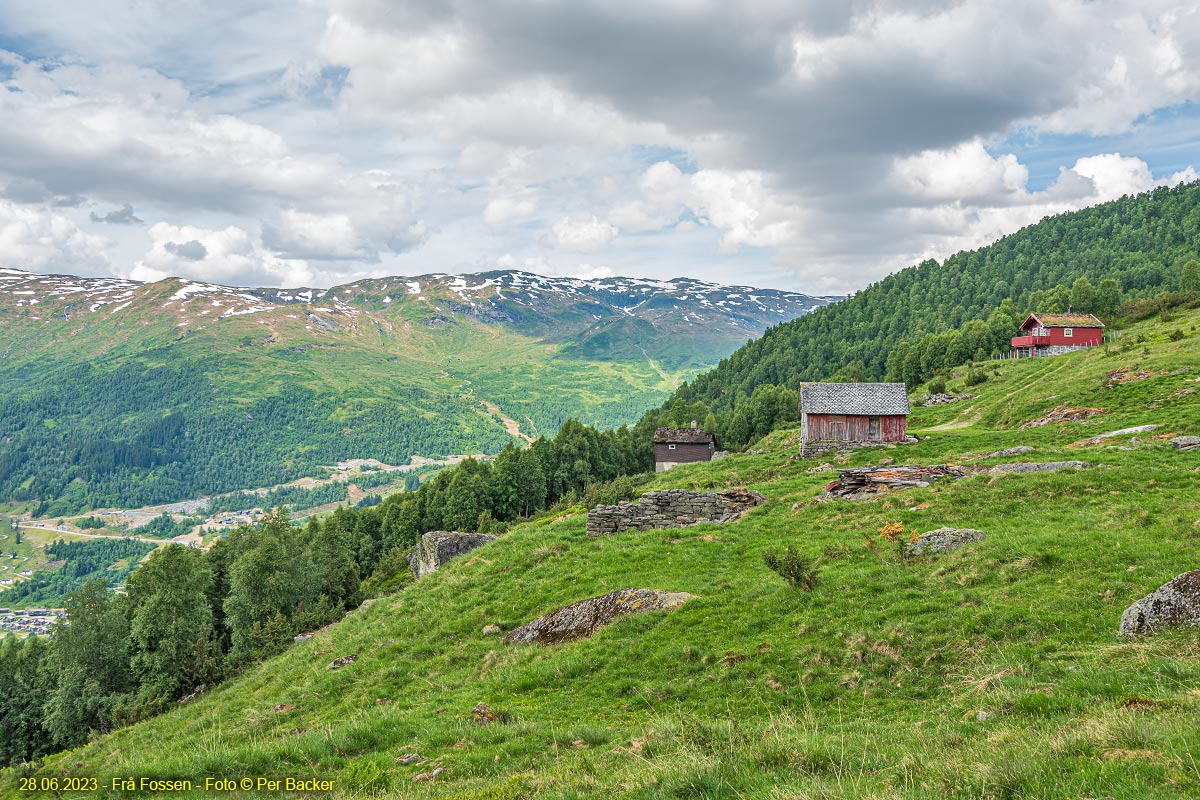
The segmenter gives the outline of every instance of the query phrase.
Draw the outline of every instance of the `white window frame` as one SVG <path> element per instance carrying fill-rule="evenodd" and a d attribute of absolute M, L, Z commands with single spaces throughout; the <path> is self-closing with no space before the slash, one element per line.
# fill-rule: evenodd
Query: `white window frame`
<path fill-rule="evenodd" d="M 1064 338 L 1073 338 L 1073 328 L 1069 327 L 1064 327 Z"/>
<path fill-rule="evenodd" d="M 672 444 L 674 443 L 668 445 L 668 449 L 671 450 L 675 450 L 676 448 L 676 444 Z"/>

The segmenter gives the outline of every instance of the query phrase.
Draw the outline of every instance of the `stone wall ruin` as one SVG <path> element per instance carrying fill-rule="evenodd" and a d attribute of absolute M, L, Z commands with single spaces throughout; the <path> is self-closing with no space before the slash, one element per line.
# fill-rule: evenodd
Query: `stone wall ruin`
<path fill-rule="evenodd" d="M 766 496 L 742 487 L 713 493 L 684 490 L 670 490 L 645 493 L 637 503 L 624 502 L 614 506 L 599 506 L 589 511 L 586 526 L 587 536 L 611 535 L 631 530 L 640 531 L 684 527 L 704 522 L 723 523 L 738 519 L 748 511 L 766 501 Z"/>

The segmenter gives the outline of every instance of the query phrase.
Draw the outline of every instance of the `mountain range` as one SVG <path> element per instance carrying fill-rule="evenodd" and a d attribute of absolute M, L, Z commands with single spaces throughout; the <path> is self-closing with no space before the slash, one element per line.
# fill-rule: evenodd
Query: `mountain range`
<path fill-rule="evenodd" d="M 0 268 L 0 434 L 8 445 L 0 456 L 0 497 L 19 500 L 69 497 L 63 507 L 162 502 L 204 493 L 268 485 L 310 474 L 349 457 L 405 464 L 411 457 L 499 451 L 507 442 L 553 432 L 568 417 L 605 428 L 630 423 L 679 385 L 770 327 L 829 303 L 831 298 L 690 280 L 552 278 L 516 271 L 371 279 L 326 289 L 239 288 L 175 278 L 148 283 L 122 279 L 39 274 Z"/>

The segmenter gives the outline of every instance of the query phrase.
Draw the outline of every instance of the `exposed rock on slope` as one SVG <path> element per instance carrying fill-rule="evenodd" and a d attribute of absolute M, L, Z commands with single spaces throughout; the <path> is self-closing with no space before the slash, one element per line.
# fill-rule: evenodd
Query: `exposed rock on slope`
<path fill-rule="evenodd" d="M 497 538 L 488 534 L 436 531 L 424 534 L 419 541 L 415 551 L 406 556 L 414 575 L 418 579 L 435 571 L 448 561 L 487 543 Z"/>
<path fill-rule="evenodd" d="M 1126 609 L 1120 621 L 1119 636 L 1133 636 L 1149 634 L 1162 627 L 1175 626 L 1200 627 L 1200 568 L 1178 576 Z"/>
<path fill-rule="evenodd" d="M 1024 454 L 1033 451 L 1035 448 L 1025 445 L 1021 445 L 992 452 L 980 457 L 982 459 L 987 459 L 1001 457 L 1005 457 Z"/>
<path fill-rule="evenodd" d="M 510 632 L 506 637 L 508 641 L 516 643 L 534 642 L 545 645 L 561 643 L 588 637 L 599 628 L 624 615 L 652 611 L 674 609 L 696 596 L 686 593 L 634 588 L 628 588 L 578 602 L 538 618 Z"/>
<path fill-rule="evenodd" d="M 1021 429 L 1035 428 L 1058 422 L 1075 422 L 1084 420 L 1107 412 L 1106 408 L 1084 407 L 1056 406 L 1041 417 L 1030 421 L 1020 426 Z"/>
<path fill-rule="evenodd" d="M 1081 461 L 1062 461 L 1056 462 L 1017 463 L 996 465 L 990 472 L 998 474 L 1047 472 L 1073 468 L 1078 469 L 1085 469 L 1091 467 L 1089 463 Z"/>
<path fill-rule="evenodd" d="M 937 554 L 946 553 L 958 549 L 969 543 L 982 540 L 985 536 L 984 532 L 974 529 L 960 529 L 944 527 L 921 534 L 914 542 L 905 543 L 905 552 L 909 555 Z"/>
<path fill-rule="evenodd" d="M 1171 439 L 1169 443 L 1173 448 L 1183 450 L 1189 450 L 1200 449 L 1200 436 L 1178 436 Z"/>

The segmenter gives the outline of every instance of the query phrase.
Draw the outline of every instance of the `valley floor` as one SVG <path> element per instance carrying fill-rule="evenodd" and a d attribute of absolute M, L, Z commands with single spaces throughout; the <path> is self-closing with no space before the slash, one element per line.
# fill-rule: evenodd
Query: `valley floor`
<path fill-rule="evenodd" d="M 819 461 L 800 459 L 796 430 L 779 430 L 748 453 L 658 474 L 649 488 L 755 488 L 770 500 L 737 523 L 596 538 L 584 535 L 585 511 L 516 527 L 506 535 L 174 711 L 36 764 L 33 776 L 98 776 L 101 788 L 62 797 L 271 797 L 279 790 L 204 791 L 205 778 L 332 780 L 332 789 L 311 797 L 619 798 L 1180 798 L 1200 796 L 1200 636 L 1188 629 L 1130 641 L 1116 636 L 1122 610 L 1178 574 L 1200 567 L 1200 453 L 1172 449 L 1169 436 L 1200 433 L 1200 313 L 1165 324 L 1143 324 L 1125 332 L 1124 345 L 1046 359 L 998 363 L 968 401 L 915 410 L 910 426 L 920 443 Z M 625 587 L 689 592 L 699 597 L 675 611 L 626 617 L 582 641 L 550 647 L 512 645 L 482 630 L 491 623 L 506 631 L 565 604 Z M 975 475 L 857 501 L 813 502 L 844 466 L 1082 460 L 1091 467 L 1035 474 Z M 903 559 L 865 541 L 895 522 L 918 533 L 945 526 L 980 529 L 987 538 L 948 555 Z M 789 544 L 818 560 L 819 582 L 812 592 L 794 590 L 762 564 L 764 550 Z M 110 788 L 112 777 L 191 780 L 195 791 L 133 794 Z M 1057 408 L 1103 409 L 1089 419 L 1022 428 Z M 48 796 L 19 792 L 21 770 L 0 773 L 2 796 Z M 479 726 L 470 712 L 483 701 L 502 721 Z M 1158 428 L 1089 442 L 1096 435 L 1142 424 Z M 985 454 L 1021 444 L 1033 451 L 989 460 Z M 326 669 L 335 658 L 352 655 L 358 660 L 338 670 Z"/>

